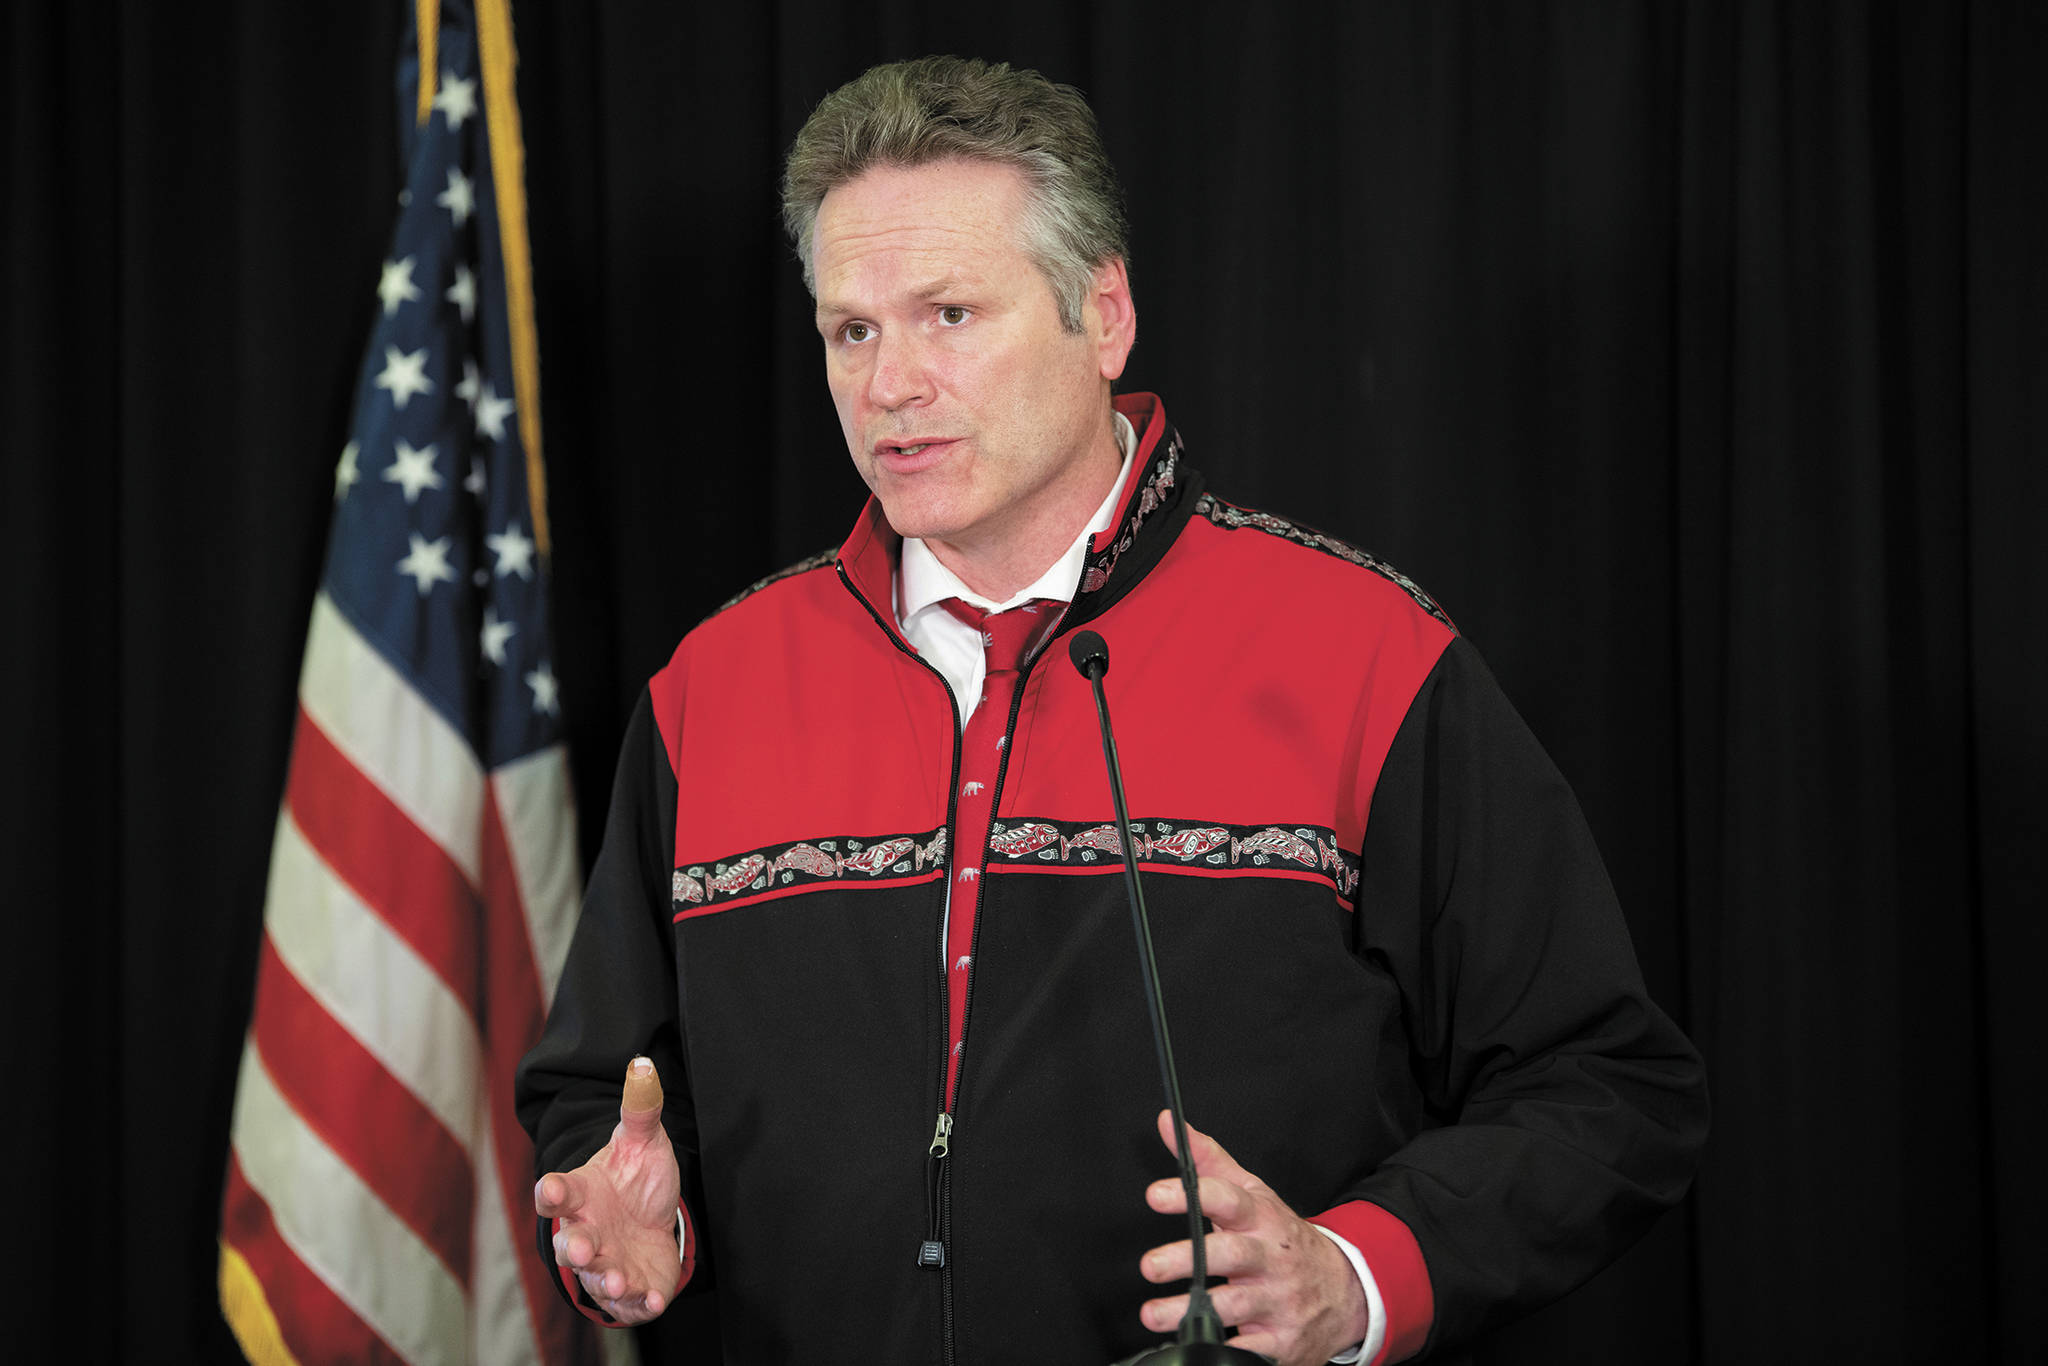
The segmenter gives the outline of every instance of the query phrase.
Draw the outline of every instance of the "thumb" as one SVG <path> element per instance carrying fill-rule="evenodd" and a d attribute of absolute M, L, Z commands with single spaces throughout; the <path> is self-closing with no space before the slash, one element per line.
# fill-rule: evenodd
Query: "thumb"
<path fill-rule="evenodd" d="M 1247 1176 L 1243 1169 L 1215 1139 L 1188 1124 L 1186 1126 L 1192 1163 L 1198 1175 L 1238 1180 Z M 1177 1152 L 1170 1110 L 1162 1109 L 1157 1115 L 1157 1126 L 1163 1143 L 1170 1152 Z"/>
<path fill-rule="evenodd" d="M 620 1112 L 621 1127 L 627 1135 L 640 1139 L 650 1138 L 659 1127 L 664 1097 L 658 1074 L 650 1058 L 639 1055 L 630 1062 L 624 1082 Z"/>

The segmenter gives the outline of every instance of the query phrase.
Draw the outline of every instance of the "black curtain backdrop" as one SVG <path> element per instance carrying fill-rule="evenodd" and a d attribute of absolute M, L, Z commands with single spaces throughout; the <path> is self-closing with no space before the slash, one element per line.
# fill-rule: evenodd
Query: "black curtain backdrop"
<path fill-rule="evenodd" d="M 1496 1363 L 2025 1361 L 2046 1342 L 2043 1170 L 2030 1127 L 2043 952 L 2044 428 L 2048 373 L 2048 12 L 2033 3 L 1381 3 L 1307 8 L 1185 3 L 543 4 L 517 6 L 554 528 L 559 659 L 588 854 L 627 709 L 680 634 L 746 581 L 839 540 L 861 498 L 824 391 L 808 302 L 777 227 L 777 159 L 813 101 L 875 60 L 954 50 L 1030 64 L 1089 91 L 1131 195 L 1140 338 L 1126 386 L 1159 390 L 1214 487 L 1362 543 L 1428 585 L 1482 650 L 1575 786 L 1606 852 L 1653 989 L 1708 1055 L 1717 1127 L 1693 1198 L 1605 1275 L 1481 1351 Z M 1 101 L 0 583 L 5 583 L 8 1029 L 9 1326 L 56 1322 L 78 1361 L 235 1361 L 212 1294 L 218 1187 L 300 655 L 350 397 L 399 184 L 393 73 L 403 5 L 103 4 L 7 7 Z M 701 1310 L 676 1312 L 670 1343 L 716 1331 Z"/>

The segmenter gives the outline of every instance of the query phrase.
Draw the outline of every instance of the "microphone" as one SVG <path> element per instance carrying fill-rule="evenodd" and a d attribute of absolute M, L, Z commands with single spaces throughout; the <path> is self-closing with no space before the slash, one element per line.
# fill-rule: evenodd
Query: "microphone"
<path fill-rule="evenodd" d="M 1155 1046 L 1169 1109 L 1186 1200 L 1193 1252 L 1189 1304 L 1175 1343 L 1137 1354 L 1116 1366 L 1259 1366 L 1270 1359 L 1247 1350 L 1224 1345 L 1223 1327 L 1208 1294 L 1204 1219 L 1201 1212 L 1198 1184 L 1191 1157 L 1177 1073 L 1173 1060 L 1157 966 L 1138 871 L 1130 818 L 1102 680 L 1109 667 L 1107 646 L 1098 632 L 1083 629 L 1069 639 L 1069 658 L 1090 684 L 1097 709 L 1104 754 L 1124 860 L 1125 878 Z"/>

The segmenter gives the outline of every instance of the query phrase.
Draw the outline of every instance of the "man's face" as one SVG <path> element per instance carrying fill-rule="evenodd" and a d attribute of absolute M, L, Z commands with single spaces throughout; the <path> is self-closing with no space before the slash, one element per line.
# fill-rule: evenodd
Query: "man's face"
<path fill-rule="evenodd" d="M 1056 556 L 1098 503 L 1117 465 L 1108 396 L 1130 347 L 1134 326 L 1122 262 L 1099 268 L 1078 335 L 1062 329 L 1052 286 L 1022 250 L 1019 228 L 1028 193 L 1021 175 L 1007 166 L 954 159 L 914 168 L 875 168 L 826 195 L 813 236 L 820 328 L 831 390 L 852 458 L 898 533 L 938 542 L 969 558 L 1000 555 L 1007 546 L 1059 539 L 1046 557 Z"/>

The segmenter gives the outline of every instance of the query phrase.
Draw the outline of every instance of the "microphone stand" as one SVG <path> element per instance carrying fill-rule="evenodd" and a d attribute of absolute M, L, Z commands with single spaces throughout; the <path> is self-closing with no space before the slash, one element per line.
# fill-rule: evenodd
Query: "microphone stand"
<path fill-rule="evenodd" d="M 1142 1352 L 1116 1366 L 1259 1366 L 1270 1359 L 1247 1350 L 1224 1345 L 1223 1326 L 1208 1295 L 1204 1219 L 1201 1211 L 1198 1184 L 1190 1152 L 1180 1088 L 1165 1017 L 1160 980 L 1138 871 L 1130 818 L 1102 680 L 1109 666 L 1106 642 L 1093 630 L 1081 630 L 1070 639 L 1069 652 L 1073 664 L 1091 686 L 1099 721 L 1106 768 L 1110 783 L 1134 931 L 1138 947 L 1156 1053 L 1165 1089 L 1186 1200 L 1192 1247 L 1192 1273 L 1188 1306 L 1174 1344 Z"/>

